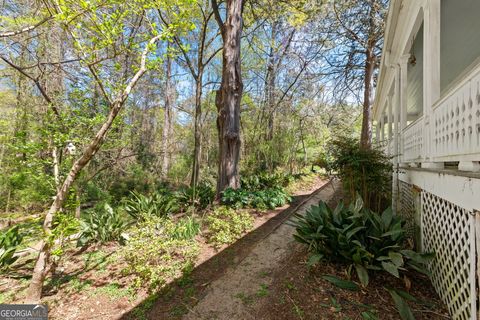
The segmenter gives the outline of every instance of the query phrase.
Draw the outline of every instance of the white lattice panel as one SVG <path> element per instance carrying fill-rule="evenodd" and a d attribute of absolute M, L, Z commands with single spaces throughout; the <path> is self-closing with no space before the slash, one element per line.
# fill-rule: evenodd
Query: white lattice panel
<path fill-rule="evenodd" d="M 406 224 L 405 227 L 407 236 L 413 240 L 415 235 L 415 202 L 414 198 L 413 187 L 411 184 L 401 181 L 399 181 L 399 200 L 400 207 L 398 211 L 399 215 L 401 215 L 404 219 Z"/>
<path fill-rule="evenodd" d="M 480 149 L 480 75 L 478 72 L 446 98 L 441 101 L 434 109 L 433 120 L 434 129 L 433 138 L 433 152 L 435 157 L 443 158 L 447 157 L 451 160 L 458 160 L 454 157 L 460 157 L 463 155 L 478 154 Z"/>
<path fill-rule="evenodd" d="M 437 292 L 446 304 L 453 319 L 469 320 L 476 319 L 475 261 L 475 221 L 472 212 L 455 205 L 426 191 L 422 191 L 422 243 L 425 252 L 436 252 L 436 257 L 429 267 L 432 274 L 432 281 Z"/>
<path fill-rule="evenodd" d="M 408 126 L 404 131 L 404 140 L 403 159 L 407 162 L 411 161 L 420 160 L 422 155 L 423 145 L 423 117 L 418 119 L 413 123 Z"/>

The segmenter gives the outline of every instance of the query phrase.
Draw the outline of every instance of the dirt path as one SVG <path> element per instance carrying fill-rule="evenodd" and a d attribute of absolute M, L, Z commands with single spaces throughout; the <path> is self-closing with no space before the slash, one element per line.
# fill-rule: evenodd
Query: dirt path
<path fill-rule="evenodd" d="M 233 268 L 229 270 L 222 276 L 209 284 L 202 299 L 182 318 L 186 320 L 213 319 L 255 319 L 253 310 L 257 305 L 254 300 L 268 294 L 268 287 L 272 284 L 274 271 L 281 267 L 282 261 L 296 244 L 293 240 L 294 227 L 284 222 L 278 228 L 256 243 L 248 255 Z M 295 210 L 299 213 L 305 213 L 308 208 L 320 200 L 329 201 L 340 187 L 338 182 L 332 182 L 325 185 L 317 191 Z"/>

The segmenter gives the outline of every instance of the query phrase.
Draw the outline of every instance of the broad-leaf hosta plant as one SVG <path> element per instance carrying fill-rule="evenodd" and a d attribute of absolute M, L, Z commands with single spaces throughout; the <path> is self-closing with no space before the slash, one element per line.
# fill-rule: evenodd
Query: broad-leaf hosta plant
<path fill-rule="evenodd" d="M 268 209 L 273 209 L 283 206 L 291 201 L 291 197 L 281 188 L 276 187 L 257 191 L 251 191 L 243 189 L 226 189 L 222 194 L 222 203 L 235 208 L 255 208 L 263 210 Z"/>
<path fill-rule="evenodd" d="M 318 206 L 312 206 L 304 216 L 298 214 L 294 223 L 296 229 L 295 240 L 308 245 L 310 253 L 309 264 L 314 264 L 323 259 L 339 262 L 346 263 L 355 268 L 358 278 L 365 287 L 369 283 L 369 271 L 385 271 L 398 278 L 400 274 L 410 268 L 428 274 L 424 266 L 432 258 L 433 254 L 420 254 L 410 250 L 404 250 L 405 234 L 402 218 L 393 214 L 390 208 L 380 214 L 363 207 L 363 202 L 359 196 L 356 201 L 349 206 L 345 206 L 342 202 L 333 210 L 327 206 L 325 202 L 321 201 Z"/>

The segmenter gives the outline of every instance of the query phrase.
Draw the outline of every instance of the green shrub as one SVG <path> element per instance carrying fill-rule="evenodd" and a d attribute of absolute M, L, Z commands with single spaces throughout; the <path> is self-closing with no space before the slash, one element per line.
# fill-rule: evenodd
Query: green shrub
<path fill-rule="evenodd" d="M 210 243 L 214 244 L 214 246 L 219 247 L 225 244 L 229 244 L 234 242 L 242 236 L 246 232 L 253 228 L 254 219 L 249 213 L 242 211 L 237 212 L 231 208 L 223 207 L 219 207 L 212 211 L 206 219 L 208 230 L 207 238 Z"/>
<path fill-rule="evenodd" d="M 193 239 L 179 239 L 175 224 L 171 220 L 154 216 L 146 216 L 144 221 L 140 222 L 129 234 L 125 248 L 121 251 L 121 257 L 126 261 L 128 265 L 123 271 L 127 274 L 131 274 L 135 276 L 135 286 L 140 287 L 146 284 L 150 290 L 158 290 L 167 280 L 181 276 L 184 270 L 191 268 L 199 251 L 198 245 Z"/>
<path fill-rule="evenodd" d="M 19 226 L 15 226 L 5 231 L 0 233 L 0 270 L 5 270 L 9 268 L 17 259 L 14 255 L 18 247 L 21 243 L 23 239 L 22 235 L 19 232 Z"/>
<path fill-rule="evenodd" d="M 62 212 L 55 215 L 52 224 L 52 231 L 47 238 L 50 245 L 52 255 L 56 262 L 60 259 L 64 252 L 64 250 L 68 243 L 67 238 L 77 233 L 82 223 L 76 218 L 70 214 L 66 212 Z"/>
<path fill-rule="evenodd" d="M 201 226 L 199 222 L 194 217 L 188 216 L 175 222 L 175 225 L 172 236 L 176 239 L 181 240 L 188 240 L 192 239 L 200 232 Z"/>
<path fill-rule="evenodd" d="M 293 176 L 288 174 L 276 173 L 261 172 L 253 175 L 245 176 L 241 176 L 241 185 L 243 189 L 250 191 L 258 191 L 266 189 L 287 187 L 289 183 L 293 180 Z"/>
<path fill-rule="evenodd" d="M 245 190 L 241 188 L 237 189 L 227 188 L 226 190 L 222 192 L 221 198 L 221 202 L 226 205 L 230 207 L 237 208 L 243 208 L 248 207 L 251 203 L 251 192 Z"/>
<path fill-rule="evenodd" d="M 81 234 L 76 245 L 83 246 L 91 242 L 98 242 L 103 243 L 111 241 L 122 241 L 123 239 L 122 233 L 126 226 L 126 224 L 117 210 L 113 210 L 111 206 L 105 203 L 103 210 L 94 210 L 87 219 L 80 221 Z"/>
<path fill-rule="evenodd" d="M 235 189 L 227 188 L 222 194 L 222 203 L 231 207 L 238 208 L 247 208 L 270 209 L 283 206 L 291 201 L 291 197 L 281 188 L 277 187 L 258 191 L 248 191 L 244 189 Z"/>
<path fill-rule="evenodd" d="M 169 193 L 164 193 L 156 192 L 150 195 L 145 195 L 134 192 L 130 192 L 132 197 L 124 202 L 124 209 L 130 216 L 136 220 L 141 220 L 145 216 L 151 215 L 155 216 L 162 217 L 172 214 L 179 211 L 178 201 L 173 194 Z"/>
<path fill-rule="evenodd" d="M 401 217 L 393 215 L 390 208 L 379 214 L 363 207 L 363 202 L 359 196 L 356 201 L 347 207 L 340 203 L 333 211 L 322 201 L 316 206 L 312 206 L 307 212 L 305 216 L 297 215 L 295 220 L 296 232 L 294 238 L 298 241 L 307 245 L 311 254 L 309 263 L 314 264 L 322 259 L 326 259 L 349 264 L 355 268 L 359 279 L 364 285 L 368 284 L 368 270 L 379 271 L 383 270 L 399 278 L 399 273 L 410 268 L 426 273 L 424 265 L 433 256 L 429 254 L 419 254 L 410 250 L 403 250 L 405 231 Z"/>
<path fill-rule="evenodd" d="M 177 194 L 177 198 L 179 202 L 182 206 L 184 210 L 188 209 L 190 207 L 194 206 L 194 207 L 202 210 L 206 208 L 213 203 L 215 196 L 215 192 L 214 188 L 210 185 L 206 183 L 199 183 L 195 189 L 191 187 L 186 187 L 180 190 Z"/>
<path fill-rule="evenodd" d="M 103 178 L 110 183 L 108 190 L 109 195 L 115 203 L 119 202 L 122 199 L 130 195 L 132 191 L 140 193 L 148 193 L 151 189 L 155 181 L 155 177 L 149 171 L 144 169 L 141 164 L 137 163 L 127 165 L 125 169 L 111 176 Z"/>
<path fill-rule="evenodd" d="M 333 160 L 331 164 L 332 169 L 336 171 L 343 184 L 347 199 L 354 199 L 357 193 L 361 195 L 364 200 L 367 207 L 376 209 L 378 211 L 390 200 L 391 188 L 392 165 L 391 160 L 380 148 L 374 146 L 370 149 L 361 148 L 358 139 L 343 137 L 332 142 L 330 150 Z"/>

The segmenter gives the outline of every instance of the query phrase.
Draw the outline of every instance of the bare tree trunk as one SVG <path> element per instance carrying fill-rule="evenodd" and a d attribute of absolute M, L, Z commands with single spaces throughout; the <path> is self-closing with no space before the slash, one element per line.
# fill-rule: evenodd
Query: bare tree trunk
<path fill-rule="evenodd" d="M 196 81 L 195 107 L 195 112 L 194 135 L 194 150 L 191 183 L 191 187 L 196 187 L 198 183 L 200 172 L 200 166 L 202 147 L 202 131 L 201 133 L 202 125 L 201 121 L 202 111 L 202 100 L 203 75 L 203 71 L 200 66 Z"/>
<path fill-rule="evenodd" d="M 240 56 L 241 40 L 241 35 L 243 27 L 243 19 L 242 15 L 243 11 L 244 0 L 227 0 L 226 3 L 227 14 L 225 23 L 221 23 L 221 20 L 216 0 L 212 0 L 212 3 L 217 21 L 221 27 L 223 42 L 223 62 L 222 79 L 220 88 L 216 94 L 216 104 L 218 113 L 217 120 L 217 126 L 219 142 L 219 153 L 217 187 L 217 198 L 228 187 L 236 189 L 240 187 L 239 163 L 241 142 L 240 131 L 240 104 L 243 92 L 243 85 L 241 71 L 241 60 Z"/>
<path fill-rule="evenodd" d="M 274 127 L 275 109 L 275 92 L 276 74 L 275 43 L 275 38 L 277 26 L 277 21 L 272 24 L 270 49 L 267 70 L 266 84 L 266 88 L 268 115 L 268 121 L 266 139 L 267 141 L 271 141 L 273 138 Z"/>
<path fill-rule="evenodd" d="M 367 48 L 366 53 L 365 75 L 364 86 L 363 114 L 362 123 L 360 143 L 361 147 L 368 150 L 371 146 L 372 140 L 371 115 L 371 110 L 373 95 L 373 83 L 375 63 L 375 57 L 371 48 Z"/>
<path fill-rule="evenodd" d="M 363 110 L 362 127 L 361 132 L 360 147 L 364 149 L 370 149 L 372 144 L 372 134 L 371 111 L 373 100 L 374 77 L 377 60 L 375 53 L 375 48 L 378 36 L 374 36 L 376 32 L 375 14 L 378 10 L 378 4 L 376 1 L 372 1 L 369 13 L 369 37 L 366 46 L 365 55 L 366 53 L 365 66 L 364 93 Z"/>
<path fill-rule="evenodd" d="M 168 172 L 170 164 L 169 152 L 169 148 L 170 140 L 172 115 L 171 114 L 173 95 L 172 90 L 172 61 L 170 56 L 168 56 L 166 62 L 166 75 L 165 98 L 164 121 L 162 136 L 162 141 L 161 148 L 162 160 L 161 175 L 162 179 L 166 179 Z M 171 48 L 168 44 L 167 51 Z"/>

